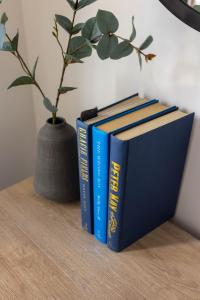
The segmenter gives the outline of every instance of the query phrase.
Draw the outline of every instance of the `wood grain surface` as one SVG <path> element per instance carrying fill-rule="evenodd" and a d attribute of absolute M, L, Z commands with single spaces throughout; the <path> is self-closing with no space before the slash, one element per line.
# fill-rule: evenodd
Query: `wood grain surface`
<path fill-rule="evenodd" d="M 0 299 L 5 300 L 27 300 L 32 299 L 36 300 L 55 299 L 71 300 L 76 299 L 134 300 L 147 299 L 158 300 L 162 299 L 171 300 L 177 299 L 184 300 L 200 299 L 200 242 L 170 222 L 166 223 L 121 253 L 114 253 L 97 241 L 90 235 L 82 231 L 80 224 L 80 210 L 79 203 L 59 204 L 49 201 L 35 194 L 32 187 L 32 177 L 18 184 L 0 192 Z"/>

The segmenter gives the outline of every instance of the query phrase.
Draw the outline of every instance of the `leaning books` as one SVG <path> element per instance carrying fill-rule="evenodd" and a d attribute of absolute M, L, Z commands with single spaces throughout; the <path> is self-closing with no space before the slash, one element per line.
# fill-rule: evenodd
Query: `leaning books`
<path fill-rule="evenodd" d="M 82 224 L 83 228 L 89 232 L 95 234 L 96 239 L 107 244 L 109 248 L 115 251 L 120 251 L 174 216 L 188 147 L 193 123 L 194 115 L 181 112 L 176 106 L 168 107 L 155 100 L 142 99 L 135 95 L 105 108 L 99 111 L 95 110 L 84 112 L 84 119 L 77 119 L 81 200 Z"/>

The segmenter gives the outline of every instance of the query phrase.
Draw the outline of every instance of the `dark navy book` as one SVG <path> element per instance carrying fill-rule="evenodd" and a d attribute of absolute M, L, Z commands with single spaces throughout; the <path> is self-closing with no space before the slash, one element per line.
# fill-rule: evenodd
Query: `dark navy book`
<path fill-rule="evenodd" d="M 194 116 L 194 114 L 186 114 L 179 111 L 175 111 L 137 127 L 130 129 L 111 135 L 110 154 L 109 206 L 108 211 L 108 247 L 115 251 L 120 251 L 174 216 L 176 208 L 184 167 Z"/>
<path fill-rule="evenodd" d="M 82 227 L 91 234 L 94 230 L 93 225 L 93 190 L 92 157 L 92 127 L 98 124 L 102 124 L 108 120 L 111 120 L 118 117 L 125 112 L 132 108 L 148 101 L 147 99 L 142 99 L 136 94 L 131 96 L 99 110 L 97 116 L 88 119 L 83 121 L 80 117 L 77 120 L 78 151 L 79 157 L 79 167 L 80 189 L 81 205 Z"/>

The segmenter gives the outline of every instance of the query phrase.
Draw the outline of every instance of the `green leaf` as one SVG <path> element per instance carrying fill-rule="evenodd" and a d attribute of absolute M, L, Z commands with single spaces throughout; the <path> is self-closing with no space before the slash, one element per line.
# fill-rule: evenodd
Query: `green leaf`
<path fill-rule="evenodd" d="M 69 33 L 71 33 L 72 27 L 72 23 L 67 17 L 60 15 L 55 15 L 56 21 L 61 27 Z"/>
<path fill-rule="evenodd" d="M 80 59 L 91 56 L 92 52 L 92 50 L 90 46 L 88 46 L 86 39 L 83 37 L 80 36 L 72 38 L 70 42 L 68 54 L 72 55 L 79 59 Z"/>
<path fill-rule="evenodd" d="M 35 79 L 35 75 L 38 62 L 39 58 L 38 56 L 37 58 L 34 65 L 32 73 L 34 79 Z"/>
<path fill-rule="evenodd" d="M 103 10 L 99 10 L 97 14 L 97 23 L 100 30 L 103 34 L 107 34 L 116 32 L 118 30 L 119 24 L 119 23 L 117 19 L 114 15 L 114 14 L 108 11 Z"/>
<path fill-rule="evenodd" d="M 10 42 L 8 41 L 7 41 L 3 43 L 3 46 L 0 50 L 3 51 L 13 52 L 13 50 Z"/>
<path fill-rule="evenodd" d="M 118 40 L 117 37 L 114 36 L 104 35 L 97 46 L 97 52 L 99 57 L 103 60 L 104 60 L 110 57 L 111 54 L 115 48 L 118 44 Z"/>
<path fill-rule="evenodd" d="M 13 82 L 8 88 L 9 89 L 13 87 L 25 85 L 29 85 L 34 83 L 34 82 L 31 77 L 25 76 L 21 76 L 23 77 L 20 77 Z"/>
<path fill-rule="evenodd" d="M 75 8 L 75 4 L 73 0 L 66 0 L 70 6 L 74 11 Z"/>
<path fill-rule="evenodd" d="M 17 34 L 16 34 L 11 42 L 11 46 L 13 51 L 17 51 L 18 47 L 19 34 L 17 31 Z"/>
<path fill-rule="evenodd" d="M 83 61 L 73 55 L 66 54 L 65 59 L 65 60 L 67 64 L 76 63 L 85 63 Z"/>
<path fill-rule="evenodd" d="M 1 19 L 0 23 L 5 25 L 8 20 L 8 18 L 6 14 L 7 13 L 3 13 L 1 17 Z"/>
<path fill-rule="evenodd" d="M 93 45 L 87 38 L 86 40 L 86 44 L 92 49 L 93 49 Z"/>
<path fill-rule="evenodd" d="M 44 98 L 43 103 L 47 110 L 51 112 L 51 113 L 55 113 L 59 110 L 55 107 L 57 106 L 54 106 L 48 98 Z"/>
<path fill-rule="evenodd" d="M 134 17 L 132 17 L 132 33 L 130 37 L 130 40 L 131 42 L 135 39 L 136 35 L 136 30 L 134 24 Z"/>
<path fill-rule="evenodd" d="M 200 12 L 200 5 L 196 5 L 193 7 L 196 11 Z"/>
<path fill-rule="evenodd" d="M 2 49 L 5 39 L 6 33 L 5 25 L 4 24 L 0 24 L 0 49 Z"/>
<path fill-rule="evenodd" d="M 119 43 L 113 50 L 110 55 L 111 59 L 117 60 L 127 56 L 131 54 L 133 51 L 133 46 L 129 43 L 131 42 L 126 41 L 122 41 L 124 42 Z"/>
<path fill-rule="evenodd" d="M 3 51 L 13 52 L 12 46 L 10 42 L 9 41 L 5 41 L 7 42 L 4 42 L 2 50 Z"/>
<path fill-rule="evenodd" d="M 78 88 L 72 87 L 62 87 L 59 89 L 59 93 L 62 94 L 64 94 L 70 91 L 72 91 Z"/>
<path fill-rule="evenodd" d="M 150 46 L 150 45 L 153 41 L 153 37 L 152 36 L 148 36 L 146 39 L 139 48 L 141 50 L 143 50 Z"/>
<path fill-rule="evenodd" d="M 0 50 L 3 51 L 13 52 L 17 51 L 18 46 L 19 34 L 17 33 L 14 37 L 12 41 L 11 42 L 9 41 L 4 42 L 2 46 L 1 41 L 0 44 Z M 1 25 L 0 23 L 0 27 L 1 29 Z"/>
<path fill-rule="evenodd" d="M 141 71 L 142 69 L 142 57 L 140 53 L 141 52 L 138 52 L 138 56 L 140 68 Z"/>
<path fill-rule="evenodd" d="M 82 29 L 84 25 L 84 23 L 79 23 L 75 25 L 71 31 L 72 34 L 75 35 L 73 34 L 78 34 Z"/>
<path fill-rule="evenodd" d="M 102 35 L 98 27 L 96 17 L 92 17 L 94 18 L 90 18 L 85 24 L 82 30 L 82 36 L 87 39 L 92 43 L 97 43 L 100 39 Z"/>
<path fill-rule="evenodd" d="M 77 10 L 82 9 L 82 8 L 91 4 L 97 1 L 98 0 L 80 0 L 79 4 L 78 5 Z"/>

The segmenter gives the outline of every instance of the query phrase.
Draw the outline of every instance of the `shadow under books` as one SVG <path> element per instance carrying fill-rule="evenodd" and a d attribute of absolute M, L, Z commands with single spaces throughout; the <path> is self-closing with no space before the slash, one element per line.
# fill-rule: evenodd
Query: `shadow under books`
<path fill-rule="evenodd" d="M 195 239 L 189 234 L 182 234 L 179 227 L 175 225 L 173 221 L 168 221 L 159 227 L 155 229 L 145 236 L 137 241 L 127 248 L 126 248 L 121 252 L 123 253 L 139 251 L 158 248 L 162 248 L 170 246 L 176 246 L 182 244 L 186 244 Z"/>

